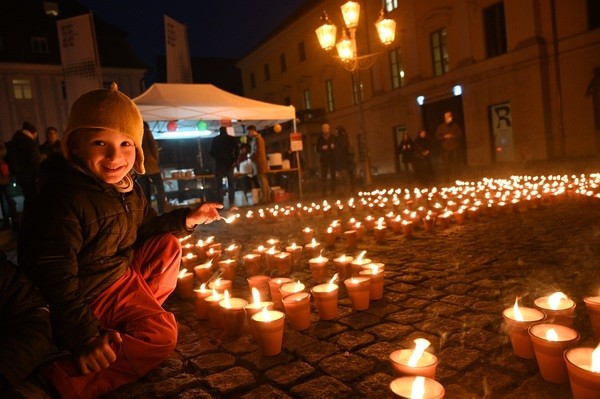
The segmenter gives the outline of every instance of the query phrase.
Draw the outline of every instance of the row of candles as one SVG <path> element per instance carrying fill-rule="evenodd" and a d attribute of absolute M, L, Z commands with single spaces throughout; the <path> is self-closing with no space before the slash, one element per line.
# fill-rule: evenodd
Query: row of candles
<path fill-rule="evenodd" d="M 505 309 L 502 313 L 514 352 L 516 356 L 527 359 L 536 359 L 542 376 L 545 380 L 555 383 L 565 383 L 570 382 L 574 399 L 581 399 L 598 398 L 600 394 L 600 343 L 596 348 L 582 347 L 577 347 L 580 337 L 579 332 L 572 328 L 575 315 L 576 303 L 561 292 L 557 292 L 551 295 L 537 298 L 533 303 L 534 307 L 527 307 L 519 306 L 517 298 L 513 307 Z M 593 331 L 596 339 L 600 341 L 600 296 L 591 296 L 583 299 L 591 322 Z"/>

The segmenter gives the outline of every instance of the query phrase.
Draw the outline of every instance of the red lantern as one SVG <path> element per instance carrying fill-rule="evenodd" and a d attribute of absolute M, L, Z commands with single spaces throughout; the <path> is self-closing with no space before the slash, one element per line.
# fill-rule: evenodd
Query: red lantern
<path fill-rule="evenodd" d="M 170 120 L 167 125 L 167 129 L 169 132 L 173 132 L 177 130 L 177 122 L 173 120 Z"/>

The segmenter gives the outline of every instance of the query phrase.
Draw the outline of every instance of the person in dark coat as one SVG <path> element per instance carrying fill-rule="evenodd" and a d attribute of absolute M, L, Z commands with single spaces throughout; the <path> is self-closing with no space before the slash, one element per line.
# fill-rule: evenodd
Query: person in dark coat
<path fill-rule="evenodd" d="M 403 166 L 404 164 L 404 170 L 406 171 L 410 178 L 412 174 L 414 170 L 414 142 L 407 132 L 405 132 L 398 146 L 399 151 L 401 155 L 402 161 Z"/>
<path fill-rule="evenodd" d="M 40 146 L 41 159 L 43 161 L 52 156 L 62 156 L 61 149 L 61 142 L 60 142 L 57 128 L 51 126 L 46 128 L 45 135 L 46 140 Z"/>
<path fill-rule="evenodd" d="M 441 144 L 444 169 L 444 174 L 447 180 L 458 177 L 460 170 L 460 160 L 461 148 L 463 137 L 463 132 L 460 126 L 454 121 L 452 112 L 448 111 L 444 113 L 444 122 L 437 127 L 435 135 Z"/>
<path fill-rule="evenodd" d="M 218 136 L 213 139 L 210 150 L 210 155 L 215 159 L 215 173 L 218 201 L 223 201 L 223 186 L 222 182 L 224 177 L 227 177 L 228 185 L 229 203 L 233 205 L 234 201 L 235 186 L 234 177 L 234 169 L 238 160 L 239 150 L 239 142 L 235 137 L 228 135 L 226 127 L 220 127 Z"/>
<path fill-rule="evenodd" d="M 36 287 L 17 266 L 8 260 L 6 254 L 0 250 L 0 397 L 5 397 L 22 383 L 25 379 L 41 362 L 50 349 L 52 336 L 51 332 L 50 315 L 48 306 Z"/>
<path fill-rule="evenodd" d="M 320 168 L 321 192 L 324 197 L 327 193 L 327 178 L 330 176 L 329 186 L 331 195 L 335 195 L 336 187 L 335 146 L 335 138 L 331 133 L 329 123 L 322 124 L 322 134 L 318 139 L 316 145 L 316 150 L 320 155 Z"/>
<path fill-rule="evenodd" d="M 334 131 L 335 139 L 335 155 L 336 169 L 344 173 L 347 177 L 351 194 L 354 193 L 355 187 L 355 170 L 354 151 L 352 151 L 352 147 L 347 133 L 345 128 L 341 125 L 336 127 Z"/>
<path fill-rule="evenodd" d="M 435 177 L 432 161 L 432 144 L 425 129 L 421 129 L 418 134 L 414 142 L 415 168 L 415 175 L 418 182 L 424 185 L 428 185 L 432 183 Z"/>
<path fill-rule="evenodd" d="M 15 132 L 11 139 L 7 144 L 7 160 L 12 174 L 15 178 L 22 191 L 24 198 L 24 209 L 32 202 L 36 195 L 37 187 L 37 182 L 40 172 L 41 155 L 40 153 L 37 132 L 37 127 L 29 122 L 24 122 L 21 130 Z"/>
<path fill-rule="evenodd" d="M 151 203 L 152 193 L 152 187 L 156 188 L 155 189 L 157 208 L 159 214 L 163 214 L 167 207 L 167 200 L 160 164 L 159 148 L 148 123 L 144 121 L 144 132 L 143 136 L 142 147 L 144 154 L 144 166 L 146 173 L 138 177 L 138 182 L 142 187 L 149 203 Z"/>
<path fill-rule="evenodd" d="M 172 354 L 177 340 L 177 325 L 173 314 L 164 310 L 161 306 L 175 288 L 181 261 L 181 245 L 177 237 L 191 234 L 198 225 L 219 219 L 219 204 L 203 203 L 197 209 L 181 208 L 159 215 L 148 203 L 142 189 L 133 179 L 133 172 L 144 174 L 144 155 L 142 149 L 143 121 L 138 107 L 113 84 L 110 89 L 95 90 L 82 95 L 72 105 L 62 142 L 63 160 L 54 164 L 40 188 L 38 200 L 25 210 L 18 242 L 18 263 L 37 286 L 50 305 L 54 342 L 58 349 L 68 351 L 67 355 L 56 358 L 40 366 L 40 373 L 59 393 L 61 398 L 97 398 L 148 373 Z"/>

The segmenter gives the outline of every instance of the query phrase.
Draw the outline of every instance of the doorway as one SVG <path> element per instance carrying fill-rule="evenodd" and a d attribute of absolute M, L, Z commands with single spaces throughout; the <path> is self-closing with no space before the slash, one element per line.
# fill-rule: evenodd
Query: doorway
<path fill-rule="evenodd" d="M 463 166 L 467 165 L 466 146 L 466 137 L 467 133 L 464 127 L 464 120 L 462 100 L 462 96 L 454 96 L 449 98 L 429 103 L 426 103 L 421 106 L 423 126 L 432 142 L 432 159 L 433 163 L 439 166 L 441 163 L 441 148 L 439 142 L 435 137 L 435 133 L 438 126 L 443 122 L 444 113 L 448 111 L 452 112 L 453 120 L 463 129 L 463 134 L 460 159 Z"/>

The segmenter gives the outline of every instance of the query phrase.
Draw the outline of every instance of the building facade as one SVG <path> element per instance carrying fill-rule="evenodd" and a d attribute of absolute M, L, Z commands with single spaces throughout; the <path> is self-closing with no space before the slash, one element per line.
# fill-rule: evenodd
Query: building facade
<path fill-rule="evenodd" d="M 66 126 L 68 114 L 68 104 L 59 47 L 56 21 L 65 18 L 85 14 L 89 11 L 75 0 L 46 1 L 36 0 L 28 1 L 9 0 L 0 2 L 0 140 L 9 140 L 14 132 L 19 129 L 24 121 L 28 121 L 36 125 L 40 132 L 40 140 L 44 141 L 43 132 L 46 127 L 51 126 L 57 127 L 60 133 Z M 125 40 L 127 34 L 95 16 L 94 21 L 103 82 L 106 87 L 112 82 L 116 82 L 122 92 L 132 97 L 139 95 L 144 89 L 143 81 L 146 67 L 133 52 Z"/>
<path fill-rule="evenodd" d="M 381 1 L 360 1 L 361 11 L 357 37 L 358 55 L 373 55 L 375 62 L 368 68 L 352 74 L 320 47 L 315 33 L 324 10 L 338 29 L 338 39 L 344 23 L 339 8 L 343 0 L 308 0 L 304 7 L 237 64 L 241 69 L 245 96 L 274 103 L 295 105 L 299 119 L 298 130 L 305 135 L 305 146 L 302 156 L 307 167 L 315 169 L 314 144 L 325 120 L 333 126 L 343 125 L 350 135 L 358 154 L 362 156 L 368 151 L 373 175 L 396 173 L 399 169 L 398 143 L 404 131 L 414 138 L 420 128 L 424 128 L 433 136 L 446 111 L 451 111 L 465 132 L 464 161 L 471 166 L 595 155 L 600 149 L 600 2 L 593 0 L 383 0 L 389 15 L 397 22 L 395 42 L 386 48 L 380 43 L 374 24 L 380 14 Z M 366 134 L 360 136 L 359 121 L 363 114 Z M 273 145 L 282 139 L 273 134 Z"/>

